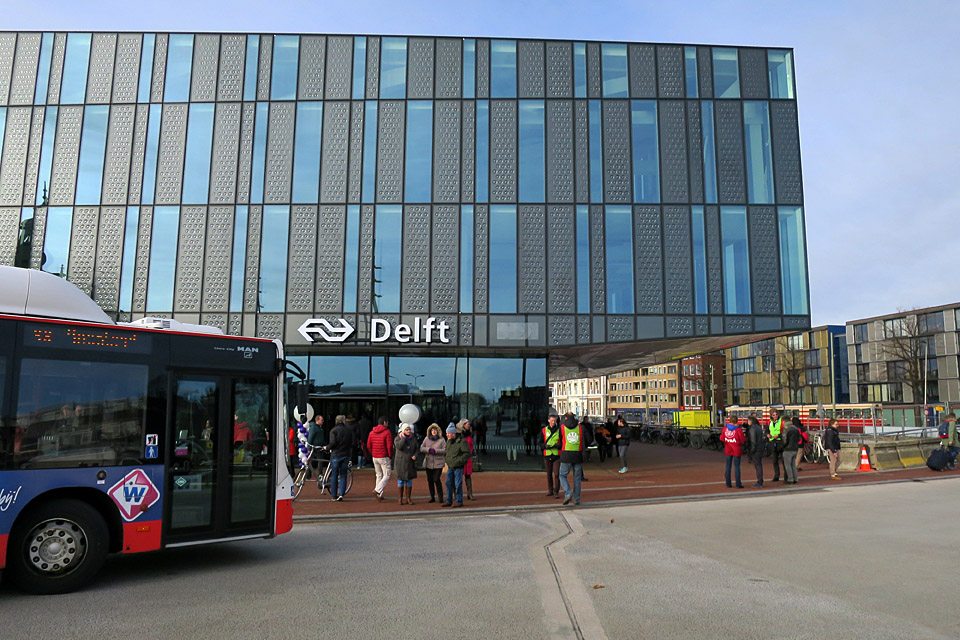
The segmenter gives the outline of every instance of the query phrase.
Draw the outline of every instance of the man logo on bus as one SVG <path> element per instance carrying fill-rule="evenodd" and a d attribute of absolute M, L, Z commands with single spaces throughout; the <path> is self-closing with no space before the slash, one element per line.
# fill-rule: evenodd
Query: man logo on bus
<path fill-rule="evenodd" d="M 118 507 L 124 520 L 129 522 L 135 520 L 151 506 L 159 500 L 160 493 L 145 472 L 139 468 L 129 473 L 109 489 L 108 494 Z"/>

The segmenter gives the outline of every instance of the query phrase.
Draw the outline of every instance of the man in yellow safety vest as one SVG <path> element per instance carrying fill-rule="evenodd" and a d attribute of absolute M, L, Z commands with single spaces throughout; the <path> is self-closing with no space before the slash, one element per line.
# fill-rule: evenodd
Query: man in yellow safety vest
<path fill-rule="evenodd" d="M 566 412 L 560 431 L 561 435 L 559 479 L 564 493 L 564 505 L 568 505 L 572 499 L 575 505 L 580 505 L 581 485 L 583 478 L 583 450 L 592 443 L 588 432 L 582 429 L 575 418 L 572 412 Z M 573 491 L 571 492 L 568 476 L 571 470 L 573 471 L 574 481 Z"/>
<path fill-rule="evenodd" d="M 543 451 L 548 489 L 547 497 L 560 498 L 559 468 L 560 470 L 560 453 L 561 431 L 556 413 L 552 413 L 548 418 L 548 424 L 541 431 L 540 445 Z"/>

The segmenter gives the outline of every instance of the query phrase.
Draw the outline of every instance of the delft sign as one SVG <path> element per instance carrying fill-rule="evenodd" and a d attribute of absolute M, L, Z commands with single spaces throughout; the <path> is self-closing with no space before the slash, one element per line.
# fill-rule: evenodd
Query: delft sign
<path fill-rule="evenodd" d="M 391 339 L 400 344 L 415 343 L 434 343 L 449 344 L 451 340 L 448 332 L 450 328 L 446 321 L 438 321 L 433 317 L 421 318 L 415 316 L 413 324 L 399 323 L 394 326 L 388 320 L 381 318 L 371 318 L 368 334 L 370 343 L 382 343 Z M 320 318 L 312 318 L 307 320 L 298 328 L 298 332 L 309 342 L 343 343 L 355 333 L 356 329 L 345 318 L 339 318 L 333 322 Z"/>

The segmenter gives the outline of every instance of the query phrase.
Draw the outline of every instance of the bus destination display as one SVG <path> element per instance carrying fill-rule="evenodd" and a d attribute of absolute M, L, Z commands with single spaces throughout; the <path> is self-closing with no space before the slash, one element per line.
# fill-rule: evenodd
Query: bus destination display
<path fill-rule="evenodd" d="M 33 324 L 25 326 L 24 345 L 109 352 L 121 352 L 141 354 L 148 354 L 151 350 L 151 336 L 144 332 L 136 331 L 107 329 L 95 327 L 43 324 Z"/>

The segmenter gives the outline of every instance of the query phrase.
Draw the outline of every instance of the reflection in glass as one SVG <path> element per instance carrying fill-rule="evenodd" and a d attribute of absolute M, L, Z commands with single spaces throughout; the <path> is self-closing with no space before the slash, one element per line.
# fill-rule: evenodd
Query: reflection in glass
<path fill-rule="evenodd" d="M 634 203 L 659 203 L 659 167 L 656 101 L 650 100 L 633 100 L 631 104 Z"/>
<path fill-rule="evenodd" d="M 801 207 L 778 207 L 780 246 L 781 274 L 783 297 L 783 313 L 787 315 L 807 315 L 808 305 L 803 212 Z"/>
<path fill-rule="evenodd" d="M 152 204 L 154 200 L 157 164 L 162 113 L 162 105 L 154 104 L 149 106 L 149 115 L 144 165 L 144 174 L 141 198 L 142 204 Z"/>
<path fill-rule="evenodd" d="M 68 260 L 71 237 L 72 219 L 72 207 L 49 207 L 47 211 L 46 223 L 43 244 L 43 256 L 41 270 L 65 277 L 67 273 Z"/>
<path fill-rule="evenodd" d="M 472 313 L 473 309 L 474 269 L 474 205 L 463 205 L 461 209 L 460 234 L 460 313 Z"/>
<path fill-rule="evenodd" d="M 229 310 L 233 312 L 240 312 L 243 308 L 243 298 L 245 267 L 246 244 L 248 232 L 248 206 L 238 205 L 235 210 L 234 229 Z"/>
<path fill-rule="evenodd" d="M 380 99 L 402 99 L 406 97 L 406 65 L 407 43 L 406 38 L 390 37 L 383 37 L 381 43 Z"/>
<path fill-rule="evenodd" d="M 545 144 L 544 121 L 544 102 L 540 100 L 520 100 L 519 108 L 519 202 L 543 202 L 545 198 Z"/>
<path fill-rule="evenodd" d="M 262 235 L 259 292 L 259 312 L 281 312 L 285 311 L 286 274 L 288 246 L 289 206 L 265 206 L 263 212 L 263 228 Z"/>
<path fill-rule="evenodd" d="M 705 224 L 703 205 L 692 205 L 691 210 L 692 224 L 694 288 L 695 314 L 707 314 L 707 278 L 706 255 Z"/>
<path fill-rule="evenodd" d="M 91 42 L 91 33 L 68 33 L 67 39 L 60 92 L 60 104 L 76 104 L 84 102 Z"/>
<path fill-rule="evenodd" d="M 353 73 L 352 98 L 356 100 L 362 100 L 365 96 L 365 80 L 366 58 L 366 37 L 358 36 L 354 38 Z"/>
<path fill-rule="evenodd" d="M 118 306 L 118 311 L 125 311 L 129 312 L 132 308 L 133 286 L 140 208 L 136 206 L 127 207 L 124 232 L 120 287 Z"/>
<path fill-rule="evenodd" d="M 685 74 L 686 98 L 698 98 L 697 54 L 695 46 L 685 46 L 684 51 Z"/>
<path fill-rule="evenodd" d="M 515 98 L 517 94 L 516 42 L 512 40 L 492 40 L 490 56 L 491 76 L 491 98 Z"/>
<path fill-rule="evenodd" d="M 402 233 L 402 208 L 398 205 L 378 205 L 376 211 L 374 259 L 374 310 L 384 313 L 399 313 L 400 307 Z"/>
<path fill-rule="evenodd" d="M 319 393 L 323 394 L 356 392 L 361 390 L 355 388 L 351 390 L 350 387 L 367 387 L 366 391 L 370 391 L 369 385 L 377 385 L 381 394 L 385 388 L 386 378 L 385 358 L 381 356 L 309 356 L 308 380 L 313 386 L 311 393 Z"/>
<path fill-rule="evenodd" d="M 35 88 L 34 104 L 45 104 L 47 101 L 48 85 L 53 41 L 53 34 L 48 32 L 42 34 L 38 65 L 37 78 Z"/>
<path fill-rule="evenodd" d="M 406 162 L 404 198 L 406 202 L 431 202 L 432 143 L 433 119 L 433 101 L 408 101 L 407 108 L 406 141 L 405 154 Z"/>
<path fill-rule="evenodd" d="M 794 99 L 793 67 L 792 52 L 788 50 L 768 50 L 768 67 L 771 98 Z"/>
<path fill-rule="evenodd" d="M 164 79 L 164 102 L 186 102 L 189 98 L 193 45 L 193 34 L 170 34 L 169 39 L 166 71 Z"/>
<path fill-rule="evenodd" d="M 714 94 L 715 98 L 740 98 L 738 62 L 738 53 L 736 48 L 724 48 L 714 47 L 713 52 Z"/>
<path fill-rule="evenodd" d="M 153 213 L 146 309 L 150 311 L 170 311 L 173 306 L 173 298 L 180 209 L 175 206 L 154 207 Z"/>
<path fill-rule="evenodd" d="M 141 50 L 140 69 L 138 83 L 138 87 L 137 102 L 142 103 L 150 102 L 151 85 L 154 59 L 154 53 L 156 34 L 144 34 Z"/>
<path fill-rule="evenodd" d="M 208 202 L 208 195 L 214 120 L 214 105 L 210 103 L 201 104 L 195 103 L 190 105 L 184 171 L 182 202 L 186 204 L 201 204 Z"/>
<path fill-rule="evenodd" d="M 630 206 L 607 206 L 605 211 L 606 225 L 606 240 L 605 255 L 607 274 L 607 312 L 614 314 L 634 314 L 634 306 L 632 226 L 632 212 Z"/>
<path fill-rule="evenodd" d="M 317 203 L 318 198 L 322 134 L 322 124 L 323 102 L 304 102 L 297 102 L 292 193 L 293 202 L 304 203 Z"/>
<path fill-rule="evenodd" d="M 477 100 L 476 105 L 477 112 L 476 151 L 476 203 L 488 202 L 489 168 L 489 100 Z"/>
<path fill-rule="evenodd" d="M 263 102 L 256 104 L 256 109 L 252 171 L 251 203 L 263 203 L 265 167 L 267 136 L 268 125 L 269 103 Z"/>
<path fill-rule="evenodd" d="M 590 313 L 590 272 L 589 268 L 590 250 L 589 221 L 589 214 L 587 205 L 577 205 L 576 216 L 576 262 L 577 284 L 577 313 Z"/>
<path fill-rule="evenodd" d="M 627 54 L 627 48 L 625 44 L 613 44 L 605 43 L 601 45 L 602 59 L 603 98 L 623 98 L 628 97 Z"/>
<path fill-rule="evenodd" d="M 585 43 L 573 43 L 574 65 L 574 97 L 579 98 L 585 98 L 587 93 L 586 88 L 587 81 L 586 76 L 586 62 Z"/>
<path fill-rule="evenodd" d="M 299 37 L 290 35 L 276 35 L 274 39 L 271 78 L 271 100 L 291 100 L 296 98 L 298 67 Z"/>
<path fill-rule="evenodd" d="M 774 203 L 772 156 L 768 107 L 766 101 L 743 101 L 745 147 L 747 167 L 748 201 L 753 204 L 769 204 Z"/>
<path fill-rule="evenodd" d="M 359 249 L 359 231 L 360 209 L 359 205 L 349 205 L 347 209 L 346 224 L 346 241 L 344 275 L 344 290 L 343 311 L 348 313 L 357 312 L 358 269 Z"/>
<path fill-rule="evenodd" d="M 703 152 L 705 199 L 706 203 L 713 204 L 717 203 L 717 180 L 713 101 L 703 100 L 701 109 L 703 138 L 702 143 Z"/>
<path fill-rule="evenodd" d="M 376 181 L 376 154 L 378 123 L 378 101 L 368 101 L 365 103 L 364 124 L 363 155 L 362 202 L 371 203 L 375 201 Z"/>
<path fill-rule="evenodd" d="M 590 201 L 598 203 L 603 202 L 603 166 L 602 135 L 601 100 L 590 100 L 589 105 L 589 138 L 590 160 Z"/>
<path fill-rule="evenodd" d="M 247 35 L 244 80 L 243 100 L 252 101 L 256 99 L 256 94 L 259 54 L 259 44 L 260 36 L 256 35 Z"/>
<path fill-rule="evenodd" d="M 84 113 L 76 190 L 76 204 L 99 204 L 100 199 L 109 109 L 107 105 L 99 106 L 85 106 Z"/>
<path fill-rule="evenodd" d="M 475 96 L 476 58 L 475 49 L 475 39 L 465 39 L 463 45 L 463 98 L 473 99 Z"/>
<path fill-rule="evenodd" d="M 729 314 L 747 314 L 751 313 L 750 292 L 750 280 L 746 208 L 742 206 L 722 206 L 721 211 L 721 227 L 725 312 Z"/>
<path fill-rule="evenodd" d="M 489 306 L 491 313 L 517 313 L 517 226 L 516 207 L 511 205 L 495 205 L 490 207 L 490 243 L 489 266 L 490 299 Z"/>
<path fill-rule="evenodd" d="M 44 120 L 35 204 L 44 206 L 49 189 L 49 182 L 51 174 L 55 134 L 57 126 L 58 106 L 45 107 Z M 4 128 L 3 123 L 7 109 L 3 107 L 0 112 L 0 137 Z M 2 152 L 2 139 L 0 139 L 0 152 Z"/>

